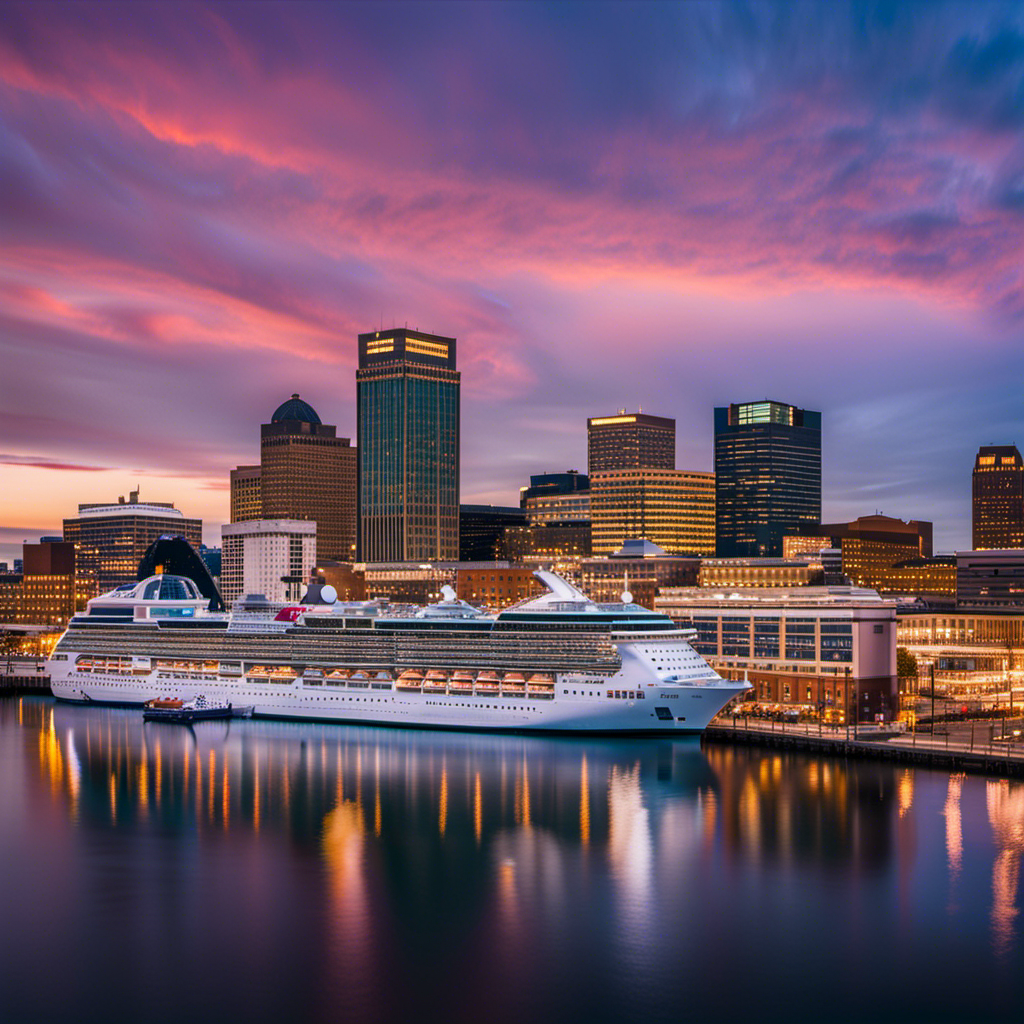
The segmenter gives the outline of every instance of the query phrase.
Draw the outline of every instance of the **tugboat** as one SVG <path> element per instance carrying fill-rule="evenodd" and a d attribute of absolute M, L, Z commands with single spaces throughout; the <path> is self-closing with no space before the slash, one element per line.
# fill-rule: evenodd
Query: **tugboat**
<path fill-rule="evenodd" d="M 157 721 L 187 723 L 211 719 L 231 718 L 235 713 L 231 703 L 222 704 L 208 701 L 204 695 L 199 695 L 193 701 L 185 702 L 176 698 L 158 698 L 145 703 L 143 710 L 143 721 Z M 251 715 L 251 709 L 238 709 L 241 711 L 248 710 Z"/>

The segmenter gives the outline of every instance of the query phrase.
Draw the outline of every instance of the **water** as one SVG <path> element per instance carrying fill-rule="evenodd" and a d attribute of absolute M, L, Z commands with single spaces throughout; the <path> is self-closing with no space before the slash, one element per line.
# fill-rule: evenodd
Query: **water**
<path fill-rule="evenodd" d="M 1024 840 L 1024 783 L 701 745 L 697 741 L 547 739 L 261 722 L 143 725 L 139 712 L 71 707 L 29 698 L 0 701 L 0 1019 L 15 1021 L 515 1021 L 979 1021 L 1021 1019 L 1024 1002 L 1019 983 L 1024 962 L 1019 877 Z"/>

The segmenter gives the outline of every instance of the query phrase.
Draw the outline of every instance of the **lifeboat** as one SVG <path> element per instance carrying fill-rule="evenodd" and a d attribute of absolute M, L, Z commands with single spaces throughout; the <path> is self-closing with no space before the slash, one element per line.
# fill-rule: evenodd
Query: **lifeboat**
<path fill-rule="evenodd" d="M 396 684 L 398 689 L 402 689 L 420 691 L 423 684 L 423 673 L 417 670 L 407 669 L 400 674 Z"/>
<path fill-rule="evenodd" d="M 503 695 L 516 697 L 525 695 L 526 691 L 526 681 L 523 675 L 517 672 L 505 673 L 501 683 L 501 691 Z"/>
<path fill-rule="evenodd" d="M 144 703 L 144 708 L 149 708 L 161 710 L 179 710 L 183 707 L 184 703 L 181 699 L 175 698 L 155 698 Z"/>
<path fill-rule="evenodd" d="M 423 686 L 424 692 L 445 692 L 447 685 L 447 673 L 437 670 L 431 670 L 426 673 Z"/>
<path fill-rule="evenodd" d="M 473 693 L 474 676 L 472 672 L 464 671 L 457 671 L 452 674 L 449 688 L 451 692 L 456 692 L 469 694 Z"/>
<path fill-rule="evenodd" d="M 477 676 L 476 685 L 476 692 L 481 695 L 489 695 L 493 696 L 499 694 L 499 681 L 496 673 L 490 672 L 482 672 Z"/>

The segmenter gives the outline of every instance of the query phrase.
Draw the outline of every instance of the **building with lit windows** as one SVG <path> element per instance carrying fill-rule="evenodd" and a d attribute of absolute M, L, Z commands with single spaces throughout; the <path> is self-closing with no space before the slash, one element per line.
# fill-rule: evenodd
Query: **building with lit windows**
<path fill-rule="evenodd" d="M 522 508 L 501 506 L 461 504 L 459 533 L 460 561 L 487 561 L 507 558 L 506 533 L 509 528 L 526 526 L 526 516 Z"/>
<path fill-rule="evenodd" d="M 395 329 L 358 335 L 357 438 L 359 457 L 360 559 L 373 562 L 455 560 L 459 559 L 460 375 L 456 368 L 456 339 L 405 329 Z"/>
<path fill-rule="evenodd" d="M 626 540 L 640 538 L 648 540 L 674 555 L 714 554 L 715 548 L 715 477 L 711 473 L 669 469 L 619 469 L 601 471 L 591 474 L 591 510 L 592 556 L 609 555 L 620 549 Z"/>
<path fill-rule="evenodd" d="M 588 418 L 588 471 L 591 475 L 598 471 L 637 468 L 674 470 L 675 466 L 675 444 L 676 424 L 674 419 L 639 413 L 627 413 L 624 409 L 612 416 Z"/>
<path fill-rule="evenodd" d="M 580 571 L 581 589 L 595 602 L 621 602 L 623 592 L 629 591 L 634 603 L 653 610 L 655 599 L 663 588 L 691 586 L 697 582 L 700 558 L 670 555 L 657 545 L 643 539 L 629 539 L 613 555 L 586 559 L 582 562 Z"/>
<path fill-rule="evenodd" d="M 820 586 L 825 584 L 825 575 L 822 563 L 811 556 L 804 559 L 760 558 L 737 558 L 733 559 L 707 558 L 700 560 L 699 585 L 703 587 L 750 588 Z"/>
<path fill-rule="evenodd" d="M 956 597 L 958 609 L 991 610 L 1024 609 L 1024 549 L 994 550 L 956 552 Z"/>
<path fill-rule="evenodd" d="M 956 598 L 957 586 L 957 557 L 952 555 L 941 555 L 924 558 L 913 558 L 907 559 L 877 573 L 877 584 L 875 589 L 884 594 L 914 596 L 933 602 L 938 601 L 951 602 Z"/>
<path fill-rule="evenodd" d="M 933 523 L 926 521 L 912 520 L 905 522 L 897 518 L 876 514 L 857 518 L 853 521 L 815 525 L 809 529 L 807 537 L 787 536 L 782 543 L 788 558 L 805 541 L 809 541 L 813 549 L 819 545 L 839 549 L 841 554 L 842 571 L 854 585 L 878 589 L 885 587 L 888 572 L 894 565 L 909 559 L 930 558 L 932 554 Z"/>
<path fill-rule="evenodd" d="M 355 568 L 364 574 L 366 599 L 388 599 L 395 604 L 427 605 L 442 600 L 442 586 L 453 586 L 459 599 L 464 600 L 475 606 L 499 609 L 542 592 L 543 588 L 533 575 L 532 569 L 498 562 L 441 562 L 416 564 L 407 562 L 359 564 Z"/>
<path fill-rule="evenodd" d="M 21 613 L 23 593 L 23 579 L 22 574 L 4 570 L 0 572 L 0 625 L 8 625 L 17 623 Z"/>
<path fill-rule="evenodd" d="M 510 562 L 528 564 L 535 568 L 552 568 L 561 574 L 577 568 L 581 560 L 591 556 L 591 522 L 570 521 L 552 522 L 541 525 L 510 527 L 506 529 L 504 541 L 506 556 Z"/>
<path fill-rule="evenodd" d="M 965 698 L 977 698 L 1001 693 L 1006 707 L 1011 689 L 1019 690 L 1024 684 L 1024 613 L 995 610 L 908 608 L 899 610 L 897 643 L 911 653 L 917 662 L 918 678 L 917 689 L 930 687 L 933 671 L 936 693 Z M 1022 700 L 1019 691 L 1015 699 Z"/>
<path fill-rule="evenodd" d="M 131 491 L 127 502 L 122 496 L 116 504 L 87 503 L 78 505 L 78 517 L 63 520 L 63 538 L 75 547 L 76 601 L 83 607 L 85 601 L 124 583 L 135 582 L 138 564 L 149 547 L 161 534 L 181 535 L 195 547 L 201 543 L 202 520 L 185 517 L 173 504 L 139 501 L 139 490 Z"/>
<path fill-rule="evenodd" d="M 238 597 L 253 594 L 262 594 L 271 602 L 298 601 L 305 591 L 307 580 L 316 566 L 317 523 L 310 520 L 256 520 L 222 525 L 222 566 L 220 590 L 224 603 L 229 607 Z"/>
<path fill-rule="evenodd" d="M 545 588 L 533 574 L 533 569 L 520 566 L 511 566 L 506 563 L 503 567 L 465 567 L 460 565 L 456 572 L 456 591 L 458 598 L 478 607 L 483 606 L 493 610 L 499 610 L 526 599 L 543 593 Z"/>
<path fill-rule="evenodd" d="M 746 679 L 754 686 L 752 697 L 763 704 L 787 706 L 832 717 L 871 722 L 877 714 L 890 718 L 898 712 L 896 661 L 897 628 L 895 603 L 881 599 L 874 591 L 853 587 L 800 587 L 757 590 L 751 589 L 667 588 L 655 601 L 656 610 L 665 613 L 682 626 L 697 630 L 692 646 L 725 678 Z"/>
<path fill-rule="evenodd" d="M 230 522 L 248 521 L 261 518 L 262 513 L 261 490 L 261 468 L 258 464 L 238 467 L 230 471 Z"/>
<path fill-rule="evenodd" d="M 23 544 L 23 563 L 24 567 L 20 621 L 35 625 L 65 626 L 75 611 L 75 549 L 73 543 L 48 541 L 35 544 Z"/>
<path fill-rule="evenodd" d="M 563 473 L 532 474 L 530 486 L 520 488 L 520 505 L 526 514 L 528 525 L 545 525 L 549 523 L 590 522 L 590 486 L 589 477 L 573 469 Z"/>
<path fill-rule="evenodd" d="M 1001 446 L 984 446 L 979 449 L 972 476 L 972 545 L 975 550 L 1024 548 L 1024 461 L 1015 445 Z"/>
<path fill-rule="evenodd" d="M 323 558 L 351 560 L 354 555 L 357 535 L 357 455 L 348 438 L 337 436 L 335 426 L 323 424 L 317 412 L 296 393 L 275 410 L 270 423 L 261 425 L 260 512 L 257 518 L 269 520 L 310 520 L 315 522 L 318 553 Z"/>
<path fill-rule="evenodd" d="M 714 449 L 716 492 L 716 532 L 717 554 L 721 557 L 782 557 L 784 536 L 815 526 L 821 518 L 821 413 L 767 400 L 714 409 Z"/>

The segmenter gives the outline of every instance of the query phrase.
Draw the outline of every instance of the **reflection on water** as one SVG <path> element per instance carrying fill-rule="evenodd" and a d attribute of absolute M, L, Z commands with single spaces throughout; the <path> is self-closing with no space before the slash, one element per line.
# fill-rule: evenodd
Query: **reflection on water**
<path fill-rule="evenodd" d="M 205 723 L 193 729 L 143 723 L 137 713 L 24 700 L 0 701 L 0 918 L 10 923 L 0 940 L 0 985 L 21 1019 L 100 1020 L 143 1016 L 152 1019 L 352 1019 L 537 1020 L 814 1019 L 954 1019 L 968 996 L 931 970 L 933 958 L 954 960 L 988 987 L 968 1005 L 973 1018 L 999 1017 L 1022 959 L 1017 894 L 1024 835 L 1024 786 L 855 762 L 800 757 L 693 741 L 545 739 L 262 722 Z M 836 1001 L 835 966 L 853 963 L 872 982 Z M 166 972 L 183 963 L 202 963 L 201 975 L 183 988 L 166 986 Z M 61 986 L 39 986 L 40 966 L 60 962 Z M 800 963 L 799 986 L 778 985 Z"/>
<path fill-rule="evenodd" d="M 993 944 L 996 954 L 1002 959 L 1006 958 L 1017 938 L 1017 896 L 1019 881 L 1021 853 L 1024 849 L 1024 785 L 1003 780 L 988 782 L 986 788 L 987 809 L 996 844 L 997 852 L 992 869 L 992 915 Z"/>

